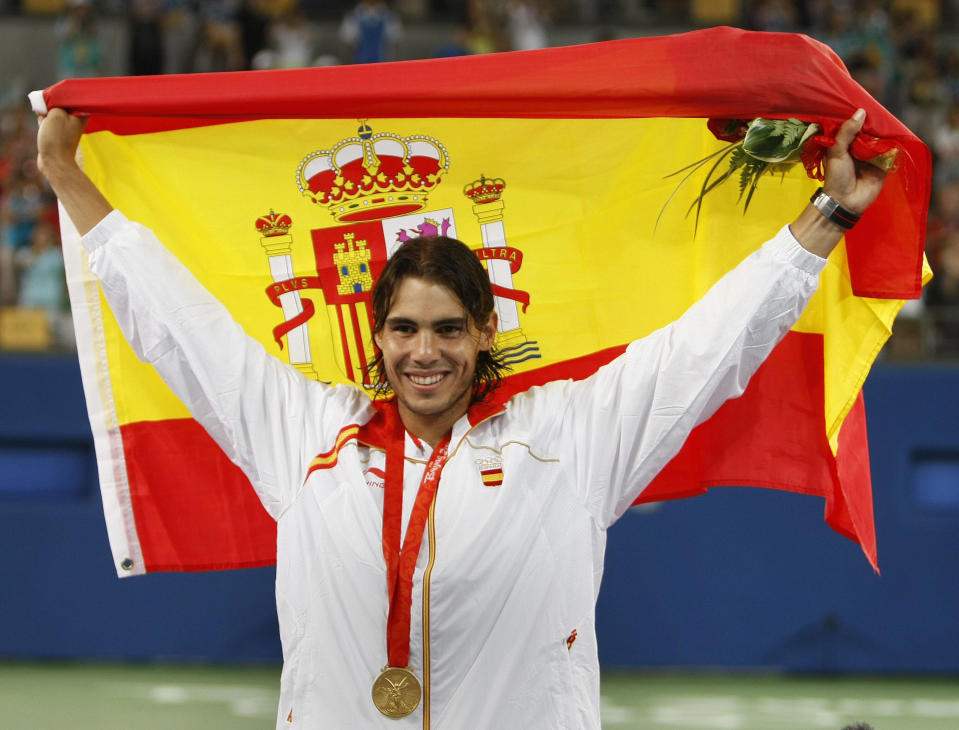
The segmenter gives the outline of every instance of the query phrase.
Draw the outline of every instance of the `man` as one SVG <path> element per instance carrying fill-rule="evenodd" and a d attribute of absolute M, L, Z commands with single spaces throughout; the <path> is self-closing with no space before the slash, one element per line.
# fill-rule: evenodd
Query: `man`
<path fill-rule="evenodd" d="M 358 64 L 363 63 L 376 63 L 388 60 L 394 45 L 402 36 L 402 26 L 399 18 L 383 0 L 360 0 L 358 4 L 347 12 L 340 25 L 339 36 L 346 47 L 350 56 L 349 62 Z"/>
<path fill-rule="evenodd" d="M 397 397 L 374 402 L 358 388 L 313 382 L 264 352 L 150 233 L 115 211 L 73 161 L 83 122 L 55 109 L 41 122 L 38 162 L 81 235 L 89 261 L 128 340 L 141 358 L 150 362 L 250 481 L 277 524 L 277 603 L 284 657 L 277 728 L 599 728 L 600 716 L 594 605 L 602 574 L 606 530 L 678 450 L 693 427 L 745 388 L 749 378 L 800 314 L 816 287 L 825 258 L 882 187 L 883 173 L 854 163 L 847 150 L 865 118 L 861 109 L 843 125 L 826 159 L 825 195 L 725 277 L 678 321 L 630 345 L 625 354 L 583 381 L 550 383 L 500 404 L 483 395 L 497 376 L 493 300 L 483 269 L 466 247 L 447 239 L 420 239 L 404 245 L 389 261 L 374 292 L 374 340 L 379 350 L 378 375 Z"/>

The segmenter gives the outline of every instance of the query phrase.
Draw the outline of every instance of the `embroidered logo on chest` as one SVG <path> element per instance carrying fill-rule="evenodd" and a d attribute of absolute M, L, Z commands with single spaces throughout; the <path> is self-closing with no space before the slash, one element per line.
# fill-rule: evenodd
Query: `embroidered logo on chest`
<path fill-rule="evenodd" d="M 364 475 L 367 486 L 373 487 L 384 488 L 385 482 L 385 472 L 383 469 L 376 467 L 370 467 L 364 471 Z"/>
<path fill-rule="evenodd" d="M 479 470 L 483 484 L 488 487 L 497 487 L 501 485 L 503 481 L 503 465 L 502 458 L 498 455 L 474 459 Z"/>

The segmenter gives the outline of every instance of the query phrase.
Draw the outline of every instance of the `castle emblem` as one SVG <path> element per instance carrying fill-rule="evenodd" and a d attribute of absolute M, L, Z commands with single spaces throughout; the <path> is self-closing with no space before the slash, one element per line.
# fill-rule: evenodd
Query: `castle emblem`
<path fill-rule="evenodd" d="M 339 295 L 355 294 L 372 291 L 373 285 L 372 270 L 370 264 L 372 252 L 367 249 L 365 240 L 356 241 L 355 233 L 345 233 L 343 242 L 334 245 L 333 261 L 339 275 L 339 282 L 336 288 Z"/>

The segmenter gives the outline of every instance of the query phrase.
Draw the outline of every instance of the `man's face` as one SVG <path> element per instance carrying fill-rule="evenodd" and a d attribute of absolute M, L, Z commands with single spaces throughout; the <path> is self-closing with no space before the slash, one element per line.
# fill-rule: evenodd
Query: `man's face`
<path fill-rule="evenodd" d="M 383 354 L 383 362 L 388 380 L 397 397 L 400 415 L 408 430 L 421 437 L 430 436 L 423 429 L 430 431 L 440 426 L 444 432 L 467 410 L 470 401 L 477 354 L 483 350 L 489 350 L 495 337 L 496 317 L 494 312 L 483 327 L 477 327 L 458 298 L 445 286 L 414 277 L 407 277 L 399 284 L 383 327 L 373 338 Z"/>

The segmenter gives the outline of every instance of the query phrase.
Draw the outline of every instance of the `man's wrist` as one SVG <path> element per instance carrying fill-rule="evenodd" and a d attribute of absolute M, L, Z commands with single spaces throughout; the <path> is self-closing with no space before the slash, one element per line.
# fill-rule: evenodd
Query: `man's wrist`
<path fill-rule="evenodd" d="M 39 157 L 38 164 L 58 199 L 80 235 L 84 235 L 112 210 L 111 205 L 73 158 L 66 158 L 54 155 L 53 157 Z"/>
<path fill-rule="evenodd" d="M 861 215 L 843 206 L 837 199 L 826 192 L 820 186 L 810 198 L 811 204 L 822 216 L 843 230 L 850 230 L 859 221 Z"/>
<path fill-rule="evenodd" d="M 839 242 L 846 231 L 838 225 L 826 218 L 810 203 L 790 226 L 790 231 L 799 243 L 807 250 L 814 254 L 823 258 L 827 258 L 834 247 Z"/>
<path fill-rule="evenodd" d="M 45 156 L 41 155 L 38 159 L 38 166 L 42 174 L 46 177 L 54 191 L 58 185 L 63 183 L 78 175 L 83 176 L 84 174 L 74 158 L 65 158 L 58 156 Z"/>

